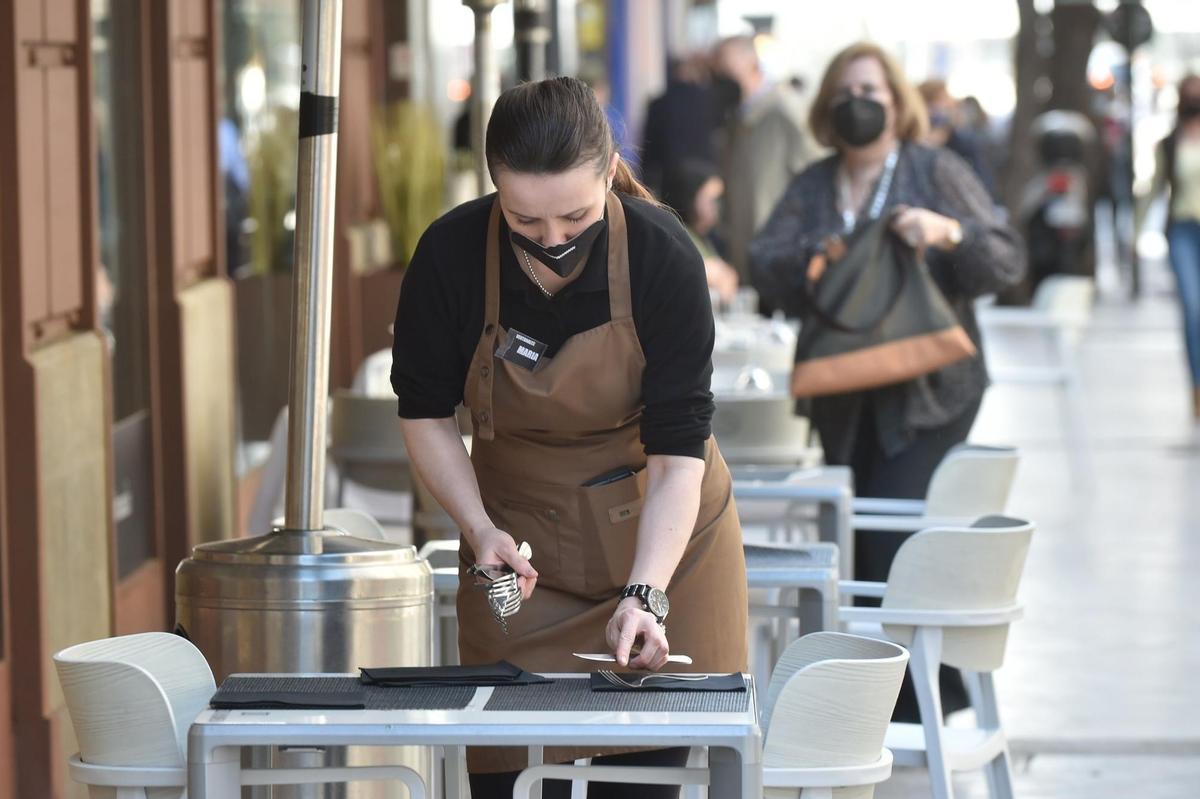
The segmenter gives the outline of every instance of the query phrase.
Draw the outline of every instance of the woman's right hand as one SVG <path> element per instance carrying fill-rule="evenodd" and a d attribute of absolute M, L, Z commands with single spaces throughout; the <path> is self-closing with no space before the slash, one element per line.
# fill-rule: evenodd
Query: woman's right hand
<path fill-rule="evenodd" d="M 517 545 L 511 535 L 495 527 L 487 527 L 475 530 L 470 537 L 471 545 L 476 557 L 476 563 L 480 565 L 491 565 L 506 564 L 511 567 L 518 576 L 517 584 L 521 591 L 523 600 L 529 599 L 535 586 L 538 574 L 529 561 L 518 552 Z"/>

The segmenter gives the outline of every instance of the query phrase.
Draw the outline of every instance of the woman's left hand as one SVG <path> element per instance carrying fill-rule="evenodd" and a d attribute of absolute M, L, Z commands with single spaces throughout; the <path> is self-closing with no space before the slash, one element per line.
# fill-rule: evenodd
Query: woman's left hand
<path fill-rule="evenodd" d="M 927 209 L 903 207 L 897 211 L 892 220 L 891 229 L 912 248 L 920 250 L 930 247 L 953 249 L 956 235 L 961 236 L 961 226 L 958 221 Z"/>
<path fill-rule="evenodd" d="M 632 598 L 621 601 L 608 623 L 606 630 L 607 643 L 614 654 L 619 665 L 643 670 L 658 671 L 668 662 L 669 646 L 664 628 L 659 625 L 655 616 L 644 609 L 638 599 Z M 633 646 L 640 638 L 642 651 L 631 660 L 630 653 Z"/>

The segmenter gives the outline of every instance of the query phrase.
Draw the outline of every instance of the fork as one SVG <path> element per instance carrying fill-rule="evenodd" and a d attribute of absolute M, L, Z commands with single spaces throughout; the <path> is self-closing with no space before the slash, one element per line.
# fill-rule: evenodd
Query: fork
<path fill-rule="evenodd" d="M 653 673 L 630 677 L 608 670 L 598 670 L 597 673 L 605 680 L 614 686 L 628 688 L 641 688 L 649 681 L 656 678 L 687 682 L 707 680 L 709 675 L 699 674 L 671 674 Z"/>
<path fill-rule="evenodd" d="M 501 625 L 503 633 L 508 636 L 508 617 L 515 615 L 521 608 L 522 596 L 517 581 L 519 576 L 507 565 L 501 566 L 502 576 L 494 577 L 498 568 L 478 564 L 471 568 L 471 573 L 480 576 L 489 581 L 486 586 L 488 603 L 494 617 Z M 527 542 L 522 542 L 518 548 L 518 553 L 528 560 L 532 555 L 532 549 Z"/>

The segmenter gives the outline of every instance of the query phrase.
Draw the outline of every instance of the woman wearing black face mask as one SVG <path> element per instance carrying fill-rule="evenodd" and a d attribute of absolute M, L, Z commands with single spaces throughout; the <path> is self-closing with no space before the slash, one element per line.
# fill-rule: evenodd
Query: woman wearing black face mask
<path fill-rule="evenodd" d="M 1183 313 L 1184 334 L 1192 388 L 1191 402 L 1196 431 L 1200 435 L 1200 75 L 1189 75 L 1179 83 L 1177 119 L 1175 127 L 1159 146 L 1157 166 L 1154 182 L 1154 195 L 1166 189 L 1170 196 L 1167 233 L 1171 266 L 1175 276 Z"/>
<path fill-rule="evenodd" d="M 928 123 L 922 101 L 891 58 L 875 44 L 858 43 L 837 54 L 827 69 L 809 115 L 813 135 L 821 144 L 835 148 L 836 154 L 813 165 L 796 177 L 752 246 L 752 277 L 765 303 L 795 316 L 806 316 L 799 291 L 810 259 L 833 235 L 845 235 L 859 224 L 891 214 L 891 229 L 909 246 L 923 251 L 930 272 L 971 338 L 979 345 L 979 334 L 972 307 L 974 298 L 1015 283 L 1025 271 L 1024 255 L 1017 234 L 997 219 L 989 195 L 968 166 L 956 154 L 918 144 Z M 812 401 L 811 417 L 820 434 L 827 463 L 852 466 L 858 493 L 864 496 L 923 498 L 934 468 L 951 447 L 967 438 L 989 379 L 980 356 L 958 362 L 919 379 L 874 390 L 817 398 Z M 883 581 L 902 538 L 892 534 L 857 536 L 855 578 Z M 912 718 L 917 713 L 910 693 L 902 695 L 897 715 Z M 953 710 L 953 700 L 944 694 L 943 701 Z"/>
<path fill-rule="evenodd" d="M 592 671 L 573 652 L 609 652 L 623 668 L 660 670 L 671 653 L 690 655 L 692 664 L 671 670 L 727 672 L 744 670 L 747 599 L 741 531 L 731 496 L 731 477 L 712 436 L 711 354 L 715 336 L 703 261 L 676 217 L 654 201 L 617 154 L 610 125 L 590 88 L 572 77 L 522 84 L 500 95 L 488 123 L 485 152 L 497 193 L 464 204 L 435 221 L 423 235 L 405 275 L 395 322 L 392 379 L 409 454 L 419 474 L 461 529 L 458 609 L 460 662 L 471 666 L 505 660 L 535 673 Z M 514 780 L 528 762 L 524 747 L 468 748 L 472 797 L 512 797 Z M 467 567 L 486 564 L 514 570 L 525 601 L 502 629 Z M 600 763 L 683 766 L 688 749 L 599 752 L 593 747 L 547 747 L 545 763 L 600 755 Z M 592 784 L 587 796 L 656 799 L 678 796 L 677 787 Z M 454 417 L 460 401 L 470 409 L 474 436 L 469 458 Z M 571 784 L 551 779 L 542 796 L 569 797 Z M 532 547 L 531 557 L 517 547 L 522 540 Z"/>

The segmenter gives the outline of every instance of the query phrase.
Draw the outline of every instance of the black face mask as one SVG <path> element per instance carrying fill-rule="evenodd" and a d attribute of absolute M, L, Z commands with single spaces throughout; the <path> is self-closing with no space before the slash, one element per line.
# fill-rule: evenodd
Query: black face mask
<path fill-rule="evenodd" d="M 606 222 L 602 217 L 576 236 L 564 243 L 547 248 L 514 231 L 510 231 L 510 238 L 513 244 L 523 250 L 562 277 L 567 277 L 586 259 L 595 240 L 605 228 Z"/>
<path fill-rule="evenodd" d="M 840 102 L 832 108 L 832 122 L 834 131 L 842 142 L 852 147 L 862 147 L 870 144 L 878 139 L 884 131 L 886 120 L 886 109 L 880 102 L 864 97 L 854 96 Z"/>
<path fill-rule="evenodd" d="M 1178 107 L 1178 115 L 1181 120 L 1191 120 L 1200 117 L 1200 101 L 1189 101 L 1182 102 Z"/>

